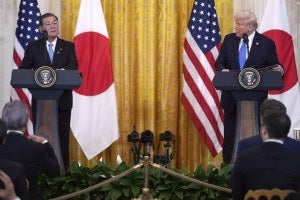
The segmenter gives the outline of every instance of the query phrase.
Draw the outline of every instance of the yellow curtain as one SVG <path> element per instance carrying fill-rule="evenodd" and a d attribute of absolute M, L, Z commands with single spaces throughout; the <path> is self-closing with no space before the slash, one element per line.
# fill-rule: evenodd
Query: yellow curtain
<path fill-rule="evenodd" d="M 221 163 L 221 154 L 214 158 L 210 154 L 193 124 L 182 105 L 180 100 L 182 89 L 182 59 L 183 43 L 187 25 L 194 0 L 101 0 L 110 40 L 113 68 L 117 95 L 120 138 L 107 149 L 90 161 L 87 160 L 73 136 L 70 139 L 70 159 L 74 162 L 80 161 L 83 165 L 92 167 L 100 159 L 115 166 L 117 154 L 128 164 L 132 163 L 132 155 L 131 151 L 133 144 L 127 141 L 127 135 L 131 133 L 133 124 L 140 133 L 146 130 L 150 130 L 155 134 L 154 149 L 156 153 L 159 141 L 159 134 L 167 130 L 171 131 L 175 136 L 175 146 L 171 142 L 172 150 L 175 154 L 172 165 L 177 168 L 188 167 L 189 170 L 194 170 L 199 164 L 206 165 L 210 163 L 217 165 Z M 80 0 L 62 0 L 61 37 L 73 41 Z M 216 0 L 216 6 L 222 35 L 232 31 L 232 0 Z M 158 151 L 164 153 L 163 143 Z"/>

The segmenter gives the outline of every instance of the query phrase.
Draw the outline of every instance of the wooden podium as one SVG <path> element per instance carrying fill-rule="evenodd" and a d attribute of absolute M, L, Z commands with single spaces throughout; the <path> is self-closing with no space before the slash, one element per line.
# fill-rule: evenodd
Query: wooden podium
<path fill-rule="evenodd" d="M 260 82 L 258 86 L 252 89 L 246 89 L 242 87 L 239 81 L 239 71 L 234 71 L 230 72 L 216 72 L 213 81 L 214 86 L 218 90 L 226 91 L 230 91 L 237 102 L 237 115 L 235 140 L 234 144 L 234 148 L 232 158 L 232 164 L 236 158 L 237 149 L 239 141 L 257 134 L 259 134 L 259 104 L 266 96 L 268 90 L 280 89 L 282 86 L 282 76 L 280 72 L 276 72 L 266 71 L 259 72 L 260 76 Z"/>
<path fill-rule="evenodd" d="M 61 154 L 60 145 L 58 131 L 58 116 L 57 118 L 58 107 L 57 100 L 66 89 L 75 89 L 81 86 L 81 77 L 78 71 L 74 70 L 56 70 L 56 82 L 51 87 L 45 88 L 41 87 L 36 83 L 35 78 L 35 70 L 29 69 L 16 69 L 12 71 L 11 83 L 12 87 L 17 88 L 27 88 L 31 93 L 33 97 L 37 100 L 36 111 L 36 121 L 34 129 L 36 135 L 42 136 L 46 138 L 52 146 L 54 150 L 62 170 L 63 172 L 64 168 Z"/>

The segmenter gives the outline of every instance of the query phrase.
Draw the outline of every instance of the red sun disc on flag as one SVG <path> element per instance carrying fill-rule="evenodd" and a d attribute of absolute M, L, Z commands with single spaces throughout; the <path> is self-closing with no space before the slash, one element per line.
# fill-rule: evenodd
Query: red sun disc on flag
<path fill-rule="evenodd" d="M 296 68 L 295 58 L 294 54 L 292 37 L 286 32 L 281 30 L 270 30 L 263 33 L 266 36 L 272 39 L 276 44 L 276 49 L 279 61 L 284 68 L 283 86 L 281 90 L 274 90 L 268 92 L 271 94 L 279 94 L 287 91 L 292 88 L 295 84 L 297 84 L 298 80 Z"/>
<path fill-rule="evenodd" d="M 74 91 L 80 94 L 87 96 L 92 96 L 103 93 L 105 91 L 112 85 L 114 81 L 113 76 L 111 60 L 110 56 L 109 41 L 106 37 L 98 33 L 94 32 L 84 32 L 84 33 L 77 35 L 74 40 L 78 62 L 79 68 L 78 70 L 82 73 L 82 84 L 80 88 Z"/>

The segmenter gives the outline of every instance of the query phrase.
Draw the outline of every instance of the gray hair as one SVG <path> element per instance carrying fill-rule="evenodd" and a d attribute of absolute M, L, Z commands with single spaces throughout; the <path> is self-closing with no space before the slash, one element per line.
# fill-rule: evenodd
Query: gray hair
<path fill-rule="evenodd" d="M 234 17 L 234 19 L 243 19 L 245 21 L 246 25 L 247 25 L 253 28 L 253 30 L 256 30 L 258 26 L 257 19 L 255 13 L 248 10 L 241 10 L 239 11 L 238 11 Z"/>
<path fill-rule="evenodd" d="M 2 111 L 2 119 L 6 125 L 8 130 L 26 130 L 27 122 L 29 118 L 30 112 L 28 106 L 23 102 L 19 100 L 14 100 L 16 101 L 13 101 L 6 103 Z"/>

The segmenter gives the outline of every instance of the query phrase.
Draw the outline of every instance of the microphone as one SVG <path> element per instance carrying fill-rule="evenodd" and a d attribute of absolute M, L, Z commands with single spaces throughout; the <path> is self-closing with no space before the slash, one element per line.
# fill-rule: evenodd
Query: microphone
<path fill-rule="evenodd" d="M 47 60 L 47 54 L 48 54 L 46 42 L 48 39 L 48 34 L 47 30 L 44 30 L 42 31 L 44 43 L 44 61 L 46 66 Z"/>
<path fill-rule="evenodd" d="M 43 38 L 44 40 L 48 40 L 48 34 L 47 30 L 43 30 L 42 32 L 43 34 Z"/>
<path fill-rule="evenodd" d="M 247 46 L 248 48 L 249 38 L 248 40 L 248 35 L 245 33 L 243 33 L 242 36 L 243 41 Z"/>
<path fill-rule="evenodd" d="M 249 57 L 249 42 L 248 35 L 245 33 L 243 33 L 242 36 L 243 42 L 246 44 L 247 48 L 247 53 Z"/>

